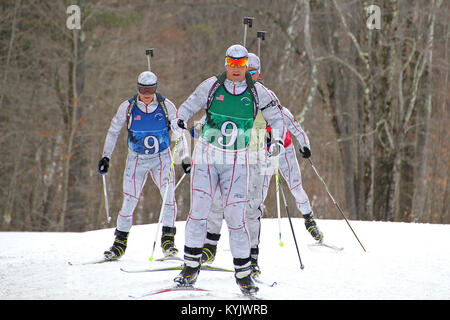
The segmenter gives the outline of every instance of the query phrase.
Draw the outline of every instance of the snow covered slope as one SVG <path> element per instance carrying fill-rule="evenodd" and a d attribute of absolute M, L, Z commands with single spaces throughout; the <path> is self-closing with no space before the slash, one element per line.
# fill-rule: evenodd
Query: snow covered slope
<path fill-rule="evenodd" d="M 344 247 L 344 251 L 336 252 L 328 248 L 307 246 L 314 241 L 306 231 L 301 218 L 293 219 L 294 226 L 302 260 L 305 268 L 301 271 L 288 219 L 282 218 L 282 232 L 283 248 L 278 245 L 278 223 L 276 219 L 263 219 L 260 253 L 261 278 L 279 283 L 275 288 L 260 285 L 260 297 L 277 300 L 328 299 L 371 300 L 450 299 L 450 225 L 349 221 L 367 250 L 364 252 L 343 220 L 317 220 L 327 242 Z M 102 256 L 102 252 L 112 245 L 114 228 L 80 233 L 0 232 L 0 300 L 17 299 L 21 300 L 92 299 L 131 299 L 128 295 L 139 295 L 151 290 L 170 285 L 179 271 L 129 274 L 122 272 L 120 268 L 140 268 L 152 266 L 175 265 L 181 262 L 148 262 L 157 225 L 141 225 L 132 227 L 129 239 L 127 253 L 120 261 L 98 264 L 69 266 L 67 261 L 78 262 L 90 261 Z M 144 299 L 211 300 L 228 300 L 243 299 L 231 273 L 201 271 L 196 286 L 212 290 L 208 292 L 178 292 L 156 295 Z M 213 265 L 232 268 L 232 258 L 229 250 L 228 235 L 224 224 L 216 260 Z M 181 252 L 184 246 L 184 222 L 177 222 L 176 243 Z M 155 258 L 161 255 L 159 243 Z"/>

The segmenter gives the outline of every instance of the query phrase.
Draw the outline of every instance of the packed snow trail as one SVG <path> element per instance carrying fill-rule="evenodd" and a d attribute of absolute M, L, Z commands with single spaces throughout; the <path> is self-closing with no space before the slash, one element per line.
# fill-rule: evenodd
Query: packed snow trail
<path fill-rule="evenodd" d="M 302 219 L 293 217 L 293 224 L 305 268 L 301 271 L 287 218 L 282 218 L 284 247 L 278 246 L 277 219 L 262 219 L 260 254 L 261 279 L 278 282 L 276 286 L 271 287 L 260 284 L 258 296 L 267 300 L 341 299 L 348 300 L 415 299 L 424 300 L 431 299 L 446 300 L 450 298 L 450 225 L 380 222 L 350 221 L 367 250 L 365 254 L 343 220 L 316 220 L 325 236 L 324 241 L 345 249 L 337 252 L 323 246 L 309 246 L 315 242 L 306 231 Z M 103 251 L 112 244 L 114 228 L 80 233 L 16 232 L 0 232 L 0 300 L 17 299 L 51 300 L 62 299 L 75 299 L 79 300 L 108 299 L 116 300 L 131 299 L 129 296 L 173 285 L 173 279 L 180 270 L 145 273 L 124 273 L 120 268 L 133 269 L 179 265 L 180 261 L 149 262 L 148 260 L 156 225 L 134 225 L 131 230 L 126 255 L 119 261 L 96 264 L 70 266 L 67 262 L 80 263 L 101 258 Z M 176 292 L 151 296 L 144 299 L 229 300 L 243 299 L 232 272 L 217 272 L 201 271 L 196 286 L 210 290 L 207 294 Z M 218 252 L 214 265 L 233 270 L 227 232 L 224 228 L 218 247 Z M 177 223 L 176 245 L 181 250 L 184 245 L 184 222 Z M 155 257 L 163 255 L 158 248 Z"/>

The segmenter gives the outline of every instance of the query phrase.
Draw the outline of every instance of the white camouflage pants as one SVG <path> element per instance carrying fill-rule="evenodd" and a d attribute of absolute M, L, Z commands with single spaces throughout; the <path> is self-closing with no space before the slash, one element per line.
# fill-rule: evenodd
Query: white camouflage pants
<path fill-rule="evenodd" d="M 247 228 L 250 235 L 251 244 L 251 248 L 257 248 L 260 240 L 260 219 L 263 213 L 263 202 L 267 192 L 263 188 L 265 179 L 267 164 L 267 155 L 265 149 L 257 151 L 249 151 L 249 159 L 248 172 L 249 176 L 248 185 L 248 200 L 246 206 L 245 219 Z M 208 219 L 207 232 L 214 234 L 220 234 L 223 220 L 223 214 L 222 201 L 220 192 L 216 192 Z M 214 244 L 217 242 L 206 239 L 205 242 Z"/>
<path fill-rule="evenodd" d="M 290 191 L 294 197 L 296 201 L 296 205 L 299 211 L 303 214 L 307 214 L 311 212 L 311 208 L 309 199 L 302 185 L 301 172 L 298 163 L 295 151 L 294 145 L 292 144 L 285 148 L 285 152 L 279 156 L 279 171 L 285 180 Z M 271 179 L 274 170 L 273 166 L 271 170 L 272 174 L 265 175 L 264 188 L 264 199 L 266 198 Z"/>
<path fill-rule="evenodd" d="M 137 205 L 141 193 L 149 174 L 160 191 L 161 197 L 163 197 L 168 182 L 172 156 L 169 148 L 157 154 L 149 155 L 138 154 L 129 150 L 123 178 L 123 191 L 124 197 L 122 206 L 117 219 L 117 228 L 119 231 L 128 232 L 131 228 L 133 221 L 133 213 Z M 162 214 L 162 226 L 174 227 L 177 214 L 177 208 L 174 191 L 175 172 L 173 170 L 170 182 L 168 186 L 169 187 L 165 204 Z M 160 206 L 160 203 L 156 204 L 152 204 L 153 207 Z"/>
<path fill-rule="evenodd" d="M 192 161 L 191 178 L 191 209 L 186 223 L 185 238 L 185 246 L 192 248 L 203 248 L 207 233 L 208 218 L 215 194 L 221 194 L 222 213 L 228 225 L 230 246 L 233 258 L 240 258 L 244 259 L 250 257 L 250 239 L 245 222 L 245 215 L 247 200 L 247 184 L 248 175 L 247 168 L 248 154 L 247 150 L 233 151 L 224 151 L 214 147 L 200 138 L 194 149 Z"/>

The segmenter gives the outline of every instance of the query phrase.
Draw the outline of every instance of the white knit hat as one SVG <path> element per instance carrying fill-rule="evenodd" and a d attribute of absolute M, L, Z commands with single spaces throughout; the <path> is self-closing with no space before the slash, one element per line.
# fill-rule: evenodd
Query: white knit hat
<path fill-rule="evenodd" d="M 226 57 L 230 57 L 236 59 L 247 57 L 248 57 L 248 53 L 247 49 L 243 46 L 238 44 L 236 44 L 229 47 L 226 52 Z M 226 62 L 225 60 L 225 65 L 227 65 Z"/>
<path fill-rule="evenodd" d="M 155 86 L 157 83 L 157 76 L 153 73 L 149 71 L 144 71 L 146 72 L 142 72 L 138 77 L 138 86 Z"/>
<path fill-rule="evenodd" d="M 248 58 L 247 67 L 250 68 L 257 69 L 259 72 L 261 67 L 260 63 L 260 59 L 259 58 L 256 54 L 252 53 L 248 53 Z"/>

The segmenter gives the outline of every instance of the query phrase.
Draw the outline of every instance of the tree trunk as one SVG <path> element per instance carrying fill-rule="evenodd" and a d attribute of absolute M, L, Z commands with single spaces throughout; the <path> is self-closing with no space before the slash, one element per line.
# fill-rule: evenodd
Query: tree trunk
<path fill-rule="evenodd" d="M 84 204 L 80 192 L 81 188 L 78 179 L 82 177 L 81 172 L 82 157 L 79 151 L 81 145 L 77 145 L 77 134 L 80 124 L 80 95 L 83 88 L 84 79 L 83 77 L 84 73 L 83 52 L 82 41 L 80 41 L 81 31 L 74 29 L 72 32 L 72 51 L 73 55 L 69 65 L 69 92 L 68 96 L 69 116 L 69 121 L 66 125 L 66 139 L 64 157 L 64 170 L 63 175 L 64 179 L 63 186 L 63 194 L 61 211 L 59 219 L 59 229 L 64 230 L 73 226 L 66 225 L 66 220 L 68 216 L 72 217 L 76 214 L 79 215 L 83 212 L 74 212 L 74 206 L 83 208 Z M 76 222 L 75 229 L 80 229 Z M 71 211 L 70 215 L 68 212 L 69 208 Z"/>
<path fill-rule="evenodd" d="M 424 103 L 420 108 L 418 113 L 419 117 L 419 125 L 417 133 L 415 152 L 414 189 L 412 204 L 412 215 L 414 220 L 422 222 L 425 204 L 425 199 L 427 187 L 426 170 L 427 172 L 427 162 L 428 158 L 426 148 L 429 132 L 429 127 L 432 105 L 432 82 L 433 78 L 432 65 L 432 60 L 434 33 L 435 12 L 439 7 L 441 2 L 440 0 L 435 8 L 435 1 L 433 0 L 431 4 L 429 23 L 429 28 L 427 36 L 427 43 L 426 48 L 427 52 L 425 73 L 423 80 L 425 92 L 425 99 Z"/>

